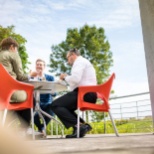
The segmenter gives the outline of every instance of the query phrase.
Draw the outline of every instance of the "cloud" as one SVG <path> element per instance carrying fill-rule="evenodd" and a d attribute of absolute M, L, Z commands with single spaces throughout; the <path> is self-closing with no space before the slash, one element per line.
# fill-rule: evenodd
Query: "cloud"
<path fill-rule="evenodd" d="M 62 24 L 65 28 L 82 26 L 86 23 L 93 25 L 102 26 L 106 29 L 110 29 L 123 28 L 127 26 L 132 26 L 137 17 L 138 13 L 135 5 L 136 1 L 132 2 L 127 0 L 127 4 L 125 1 L 119 0 L 115 2 L 111 0 L 107 1 L 97 1 L 95 2 L 91 0 L 74 0 L 76 1 L 68 0 L 64 2 L 62 1 L 49 1 L 51 0 L 43 1 L 29 1 L 22 1 L 12 0 L 11 6 L 8 0 L 2 3 L 5 3 L 1 6 L 0 13 L 4 19 L 1 20 L 2 24 L 7 25 L 10 23 L 12 24 L 19 25 L 26 23 L 26 25 L 37 25 L 36 27 L 46 26 L 50 25 L 52 27 L 56 21 L 59 28 Z M 5 17 L 7 12 L 7 18 Z"/>
<path fill-rule="evenodd" d="M 117 75 L 113 84 L 113 85 L 112 89 L 116 92 L 112 95 L 116 96 L 118 93 L 118 96 L 122 96 L 127 95 L 136 94 L 140 93 L 149 92 L 149 87 L 147 82 L 146 81 L 134 83 L 132 85 L 132 82 L 126 81 L 128 80 L 122 81 L 121 78 L 120 80 L 118 75 Z"/>
<path fill-rule="evenodd" d="M 17 16 L 18 18 L 18 12 L 19 12 L 23 9 L 23 5 L 18 1 L 15 1 L 11 2 L 11 6 L 10 3 L 10 1 L 8 0 L 4 0 L 6 1 L 1 1 L 0 4 L 0 24 L 5 25 L 15 24 L 16 22 L 15 23 Z"/>
<path fill-rule="evenodd" d="M 145 55 L 143 47 L 143 42 L 139 41 L 133 41 L 135 40 L 129 41 L 125 41 L 125 40 L 122 42 L 115 42 L 115 44 L 112 44 L 114 50 L 113 51 L 114 67 L 113 65 L 112 71 L 118 71 L 115 73 L 119 74 L 121 81 L 126 80 L 132 82 L 132 83 L 139 82 L 147 80 L 147 73 L 145 59 Z"/>
<path fill-rule="evenodd" d="M 64 11 L 69 10 L 76 10 L 80 8 L 83 8 L 87 6 L 87 4 L 90 4 L 87 2 L 91 2 L 87 0 L 74 0 L 76 1 L 71 0 L 59 1 L 54 1 L 46 0 L 44 3 L 46 4 L 52 9 L 56 11 L 60 11 L 63 10 L 61 11 L 66 10 Z"/>
<path fill-rule="evenodd" d="M 52 45 L 58 44 L 62 41 L 65 40 L 66 34 L 68 28 L 79 28 L 86 24 L 90 25 L 95 25 L 98 27 L 102 27 L 105 29 L 106 35 L 110 43 L 113 54 L 114 62 L 114 67 L 110 69 L 117 74 L 118 80 L 116 80 L 118 88 L 124 90 L 127 86 L 127 82 L 130 89 L 136 85 L 135 83 L 136 81 L 140 89 L 139 83 L 143 82 L 147 80 L 145 61 L 140 22 L 138 0 L 96 0 L 98 1 L 90 0 L 68 0 L 62 1 L 52 0 L 37 0 L 33 1 L 27 0 L 12 0 L 11 2 L 8 0 L 0 0 L 0 25 L 5 26 L 15 25 L 15 31 L 25 37 L 28 41 L 26 45 L 29 57 L 32 63 L 39 57 L 45 59 L 48 63 Z"/>
<path fill-rule="evenodd" d="M 111 5 L 111 8 L 108 10 L 110 11 L 104 10 L 105 13 L 104 12 L 103 14 L 103 9 L 101 14 L 101 9 L 100 11 L 100 15 L 96 16 L 94 21 L 90 21 L 97 24 L 96 25 L 102 26 L 106 29 L 110 29 L 113 30 L 118 29 L 122 29 L 126 27 L 129 27 L 134 25 L 134 22 L 138 22 L 139 20 L 139 14 L 137 6 L 135 1 L 131 2 L 130 3 L 129 1 L 130 5 L 124 1 L 119 0 L 119 2 L 115 1 L 114 2 L 118 3 L 118 6 L 113 8 Z"/>

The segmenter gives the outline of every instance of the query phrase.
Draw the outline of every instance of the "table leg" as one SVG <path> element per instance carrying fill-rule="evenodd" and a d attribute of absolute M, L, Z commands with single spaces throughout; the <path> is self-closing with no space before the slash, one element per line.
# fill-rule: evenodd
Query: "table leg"
<path fill-rule="evenodd" d="M 39 90 L 36 90 L 35 93 L 36 104 L 35 108 L 35 112 L 37 112 L 42 120 L 43 120 L 44 127 L 45 131 L 45 136 L 46 134 L 46 124 L 45 120 L 43 116 L 44 115 L 52 120 L 56 121 L 61 127 L 62 137 L 64 136 L 64 129 L 62 123 L 60 122 L 52 116 L 45 112 L 40 108 L 40 103 L 39 105 L 40 99 L 40 94 Z"/>
<path fill-rule="evenodd" d="M 45 112 L 40 108 L 41 109 L 39 109 L 41 113 L 52 120 L 56 121 L 60 126 L 61 127 L 62 137 L 64 136 L 64 129 L 62 123 L 56 119 L 52 116 Z"/>
<path fill-rule="evenodd" d="M 42 111 L 40 107 L 40 95 L 39 91 L 35 91 L 35 96 L 36 102 L 35 109 L 35 113 L 38 113 L 39 117 L 41 118 L 43 122 L 45 132 L 44 130 L 45 135 L 44 133 L 45 137 L 47 136 L 46 133 L 46 123 L 44 118 L 41 112 Z M 35 115 L 35 114 L 34 113 L 34 115 Z"/>

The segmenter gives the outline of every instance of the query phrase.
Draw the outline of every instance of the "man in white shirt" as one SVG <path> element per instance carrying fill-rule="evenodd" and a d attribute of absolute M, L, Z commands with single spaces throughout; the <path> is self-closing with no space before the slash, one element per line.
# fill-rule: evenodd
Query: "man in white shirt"
<path fill-rule="evenodd" d="M 72 66 L 71 73 L 71 75 L 63 74 L 60 75 L 60 79 L 63 80 L 64 80 L 69 84 L 70 88 L 71 91 L 55 100 L 52 102 L 51 107 L 52 111 L 58 116 L 67 129 L 71 127 L 73 127 L 74 130 L 72 134 L 70 135 L 66 135 L 66 138 L 77 138 L 77 116 L 75 112 L 75 111 L 77 108 L 78 86 L 96 85 L 97 83 L 95 70 L 92 64 L 86 59 L 82 57 L 77 49 L 73 49 L 69 51 L 68 52 L 66 57 L 68 61 L 68 64 Z M 92 129 L 92 128 L 88 123 L 87 125 L 81 117 L 80 120 L 80 137 L 84 137 L 86 133 Z M 84 96 L 85 101 L 92 102 L 90 103 L 95 103 L 97 98 L 97 97 L 96 93 L 92 92 L 88 93 Z"/>

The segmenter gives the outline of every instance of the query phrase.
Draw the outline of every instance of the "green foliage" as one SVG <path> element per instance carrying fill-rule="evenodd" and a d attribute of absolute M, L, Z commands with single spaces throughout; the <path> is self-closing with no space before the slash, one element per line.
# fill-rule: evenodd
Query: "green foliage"
<path fill-rule="evenodd" d="M 27 68 L 28 70 L 27 64 L 31 63 L 29 62 L 28 61 L 28 55 L 26 51 L 25 44 L 27 41 L 26 39 L 19 34 L 17 34 L 14 32 L 15 28 L 12 24 L 12 26 L 9 26 L 5 28 L 0 25 L 0 41 L 1 43 L 2 39 L 9 37 L 11 37 L 17 41 L 19 45 L 19 47 L 18 51 L 21 58 L 24 71 L 26 71 Z"/>
<path fill-rule="evenodd" d="M 122 125 L 128 123 L 129 120 L 125 119 L 121 119 L 123 120 L 119 120 L 115 121 L 116 126 Z"/>
<path fill-rule="evenodd" d="M 110 50 L 110 45 L 107 39 L 106 40 L 105 32 L 103 28 L 96 28 L 96 26 L 91 26 L 85 25 L 79 29 L 75 28 L 71 29 L 71 28 L 67 30 L 67 35 L 66 40 L 57 45 L 52 46 L 52 52 L 50 55 L 50 63 L 49 67 L 51 68 L 50 72 L 56 72 L 56 75 L 58 75 L 62 72 L 69 73 L 70 71 L 70 66 L 67 65 L 66 56 L 66 52 L 72 48 L 77 48 L 80 52 L 82 56 L 90 60 L 94 66 L 96 70 L 98 84 L 104 82 L 109 75 L 109 70 L 113 63 L 112 54 Z"/>
<path fill-rule="evenodd" d="M 153 128 L 152 119 L 150 118 L 151 119 L 131 120 L 132 119 L 128 120 L 121 119 L 123 120 L 117 120 L 115 121 L 116 125 L 117 128 L 119 133 L 145 133 L 150 132 L 150 133 L 154 131 Z M 91 122 L 90 125 L 91 125 L 93 129 L 89 132 L 87 133 L 90 134 L 109 134 L 114 133 L 114 130 L 111 121 L 105 121 L 107 122 L 102 121 L 100 122 Z M 51 120 L 52 124 L 49 123 L 47 127 L 47 134 L 50 135 L 51 133 L 52 128 L 53 130 L 53 135 L 56 135 L 58 130 L 58 133 L 60 136 L 61 132 L 61 127 L 54 122 L 52 121 Z M 73 130 L 71 129 L 73 128 L 66 129 L 65 127 L 64 132 L 64 134 L 71 134 Z M 35 128 L 36 130 L 38 129 L 36 128 Z"/>
<path fill-rule="evenodd" d="M 91 115 L 92 119 L 91 118 L 92 122 L 97 122 L 95 121 L 99 122 L 103 120 L 105 116 L 105 113 L 99 112 L 89 111 Z"/>
<path fill-rule="evenodd" d="M 115 123 L 119 133 L 138 133 L 153 132 L 152 123 L 152 119 L 140 119 L 134 120 L 128 119 L 130 120 L 126 119 L 128 120 L 124 119 L 121 119 L 123 120 L 116 120 Z M 114 133 L 114 131 L 111 121 L 106 121 L 106 129 L 105 127 L 106 133 Z M 102 130 L 102 134 L 104 131 L 105 130 Z M 103 125 L 104 125 L 103 121 L 102 124 Z M 98 126 L 97 129 L 99 129 Z"/>

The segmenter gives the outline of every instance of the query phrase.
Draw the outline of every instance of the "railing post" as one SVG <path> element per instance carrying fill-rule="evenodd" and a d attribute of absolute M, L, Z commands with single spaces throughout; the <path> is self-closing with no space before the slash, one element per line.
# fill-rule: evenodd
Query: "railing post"
<path fill-rule="evenodd" d="M 106 121 L 105 112 L 103 112 L 104 118 L 104 134 L 106 134 Z"/>
<path fill-rule="evenodd" d="M 136 100 L 136 106 L 137 116 L 137 120 L 139 116 L 138 113 L 138 102 Z"/>
<path fill-rule="evenodd" d="M 120 103 L 120 109 L 121 121 L 122 119 L 122 108 Z"/>

